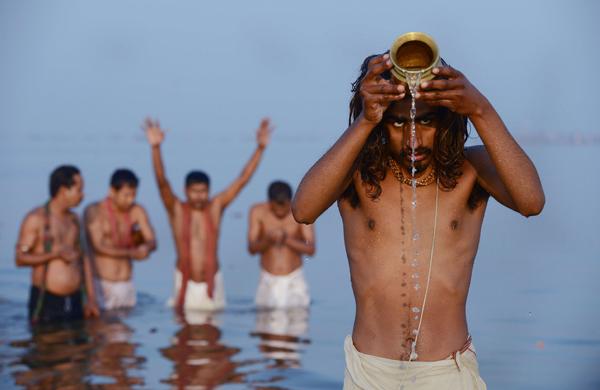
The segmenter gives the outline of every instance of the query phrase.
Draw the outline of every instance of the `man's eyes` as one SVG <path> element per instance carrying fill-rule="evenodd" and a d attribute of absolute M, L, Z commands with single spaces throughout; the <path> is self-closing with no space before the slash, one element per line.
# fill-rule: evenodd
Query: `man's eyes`
<path fill-rule="evenodd" d="M 433 117 L 425 117 L 418 120 L 418 123 L 422 125 L 431 125 L 433 122 Z M 403 120 L 398 120 L 392 122 L 393 127 L 397 128 L 401 128 L 405 125 L 407 121 Z"/>

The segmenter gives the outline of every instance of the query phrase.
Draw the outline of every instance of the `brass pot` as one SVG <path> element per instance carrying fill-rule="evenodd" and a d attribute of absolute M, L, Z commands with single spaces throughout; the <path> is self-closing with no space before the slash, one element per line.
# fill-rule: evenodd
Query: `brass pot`
<path fill-rule="evenodd" d="M 420 74 L 420 80 L 432 80 L 435 76 L 432 72 L 433 68 L 440 65 L 440 59 L 439 50 L 437 45 L 431 36 L 421 32 L 408 32 L 398 37 L 391 46 L 390 53 L 390 59 L 393 65 L 391 72 L 394 77 L 403 82 L 407 83 L 407 76 L 411 75 L 415 76 Z"/>

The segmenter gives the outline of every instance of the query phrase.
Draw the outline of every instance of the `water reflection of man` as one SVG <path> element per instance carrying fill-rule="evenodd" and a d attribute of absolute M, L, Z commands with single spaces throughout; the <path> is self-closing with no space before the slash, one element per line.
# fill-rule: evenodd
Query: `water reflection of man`
<path fill-rule="evenodd" d="M 144 377 L 132 375 L 134 372 L 143 368 L 146 358 L 137 354 L 138 345 L 132 342 L 133 330 L 121 320 L 120 314 L 105 314 L 100 320 L 89 322 L 86 327 L 89 335 L 95 346 L 93 355 L 89 358 L 91 374 L 113 379 L 109 387 L 123 388 L 144 385 Z"/>
<path fill-rule="evenodd" d="M 312 256 L 315 252 L 314 226 L 298 224 L 294 219 L 291 212 L 292 189 L 287 183 L 280 181 L 274 181 L 268 187 L 268 202 L 256 204 L 251 209 L 249 217 L 248 248 L 251 254 L 260 254 L 261 273 L 255 300 L 257 307 L 266 308 L 306 307 L 310 304 L 310 298 L 303 271 L 303 256 Z"/>
<path fill-rule="evenodd" d="M 162 355 L 173 362 L 173 372 L 170 377 L 161 381 L 184 389 L 190 386 L 198 386 L 202 388 L 211 388 L 226 383 L 243 383 L 243 375 L 236 372 L 238 366 L 231 358 L 240 352 L 239 348 L 230 347 L 221 343 L 221 331 L 217 326 L 219 321 L 217 316 L 208 312 L 187 310 L 185 319 L 182 319 L 182 326 L 174 335 L 171 345 L 160 350 Z"/>
<path fill-rule="evenodd" d="M 50 200 L 44 205 L 36 208 L 29 212 L 22 222 L 16 248 L 15 262 L 18 267 L 32 267 L 28 312 L 31 323 L 47 323 L 78 320 L 85 316 L 98 316 L 98 311 L 93 286 L 91 269 L 87 257 L 83 256 L 80 243 L 80 229 L 78 217 L 71 209 L 79 205 L 83 198 L 83 179 L 78 168 L 68 165 L 55 168 L 50 177 Z M 87 301 L 84 308 L 83 289 L 87 292 Z"/>
<path fill-rule="evenodd" d="M 261 310 L 257 311 L 255 331 L 249 335 L 260 338 L 258 347 L 263 356 L 273 361 L 273 364 L 266 368 L 297 368 L 301 367 L 301 355 L 303 351 L 303 345 L 310 343 L 308 339 L 303 338 L 307 331 L 308 327 L 308 323 L 309 313 L 307 308 L 298 307 L 289 309 Z"/>
<path fill-rule="evenodd" d="M 93 321 L 59 324 L 52 324 L 35 327 L 30 340 L 16 341 L 12 343 L 12 347 L 21 347 L 26 349 L 12 365 L 24 365 L 28 370 L 18 370 L 13 373 L 16 384 L 28 388 L 44 388 L 62 389 L 79 388 L 85 383 L 89 383 L 91 376 L 107 378 L 107 387 L 124 388 L 144 384 L 144 378 L 137 376 L 133 376 L 131 372 L 142 368 L 145 358 L 136 354 L 137 345 L 130 342 L 133 331 L 116 316 L 105 315 Z"/>
<path fill-rule="evenodd" d="M 539 215 L 544 205 L 544 194 L 535 166 L 511 135 L 491 104 L 461 73 L 450 67 L 435 68 L 437 79 L 420 83 L 417 96 L 415 154 L 412 154 L 410 116 L 409 111 L 411 104 L 405 85 L 397 84 L 385 76 L 392 67 L 388 54 L 369 57 L 363 64 L 360 76 L 354 84 L 350 115 L 350 126 L 333 146 L 308 172 L 299 186 L 293 205 L 294 215 L 300 223 L 313 223 L 332 203 L 337 202 L 342 219 L 356 308 L 353 334 L 345 341 L 346 363 L 345 388 L 398 388 L 409 380 L 410 389 L 449 388 L 473 389 L 486 387 L 480 377 L 467 326 L 465 305 L 485 210 L 490 195 L 502 204 L 526 216 Z M 416 225 L 412 222 L 411 162 L 415 160 L 417 190 Z M 465 148 L 468 119 L 473 124 L 484 145 Z"/>

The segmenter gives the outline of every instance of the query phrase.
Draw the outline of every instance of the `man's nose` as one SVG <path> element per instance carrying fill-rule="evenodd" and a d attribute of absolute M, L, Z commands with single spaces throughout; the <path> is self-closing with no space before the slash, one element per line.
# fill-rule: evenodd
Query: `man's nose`
<path fill-rule="evenodd" d="M 413 139 L 414 137 L 414 148 L 416 149 L 420 147 L 421 145 L 421 139 L 420 135 L 418 131 L 415 132 L 415 136 L 413 137 L 411 133 L 410 128 L 405 133 L 403 139 L 404 137 L 405 142 L 405 146 L 408 150 L 413 148 Z"/>

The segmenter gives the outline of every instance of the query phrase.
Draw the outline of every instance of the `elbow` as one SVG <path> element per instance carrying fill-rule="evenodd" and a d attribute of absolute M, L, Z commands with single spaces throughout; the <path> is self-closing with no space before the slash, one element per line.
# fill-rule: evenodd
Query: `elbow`
<path fill-rule="evenodd" d="M 316 215 L 311 215 L 307 210 L 305 206 L 301 204 L 295 196 L 292 203 L 292 214 L 296 222 L 303 224 L 309 225 L 314 223 L 316 219 Z"/>
<path fill-rule="evenodd" d="M 540 195 L 542 196 L 540 196 L 525 207 L 523 207 L 520 211 L 521 214 L 527 218 L 539 215 L 542 211 L 545 205 L 545 198 L 543 194 Z"/>
<path fill-rule="evenodd" d="M 25 267 L 26 265 L 26 263 L 18 256 L 16 256 L 15 259 L 15 265 L 20 268 L 21 267 Z"/>

